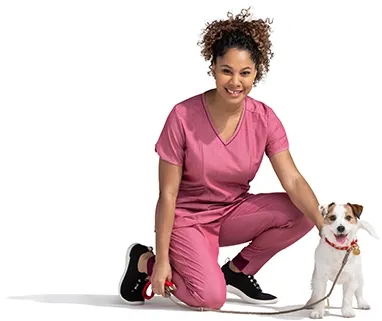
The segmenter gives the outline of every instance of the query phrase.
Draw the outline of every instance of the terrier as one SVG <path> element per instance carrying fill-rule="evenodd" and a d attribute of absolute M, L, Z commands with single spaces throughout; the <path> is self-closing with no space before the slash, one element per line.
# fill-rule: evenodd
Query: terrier
<path fill-rule="evenodd" d="M 363 209 L 362 205 L 348 203 L 346 204 L 337 204 L 333 202 L 328 205 L 320 205 L 319 209 L 324 218 L 324 225 L 321 231 L 321 238 L 315 252 L 315 264 L 311 283 L 312 289 L 312 294 L 308 304 L 318 301 L 326 295 L 326 287 L 329 280 L 333 282 L 340 269 L 347 249 L 352 249 L 347 261 L 336 283 L 343 285 L 342 315 L 347 318 L 356 316 L 352 304 L 354 295 L 359 309 L 370 309 L 370 305 L 366 301 L 363 296 L 363 279 L 360 250 L 358 246 L 357 233 L 359 229 L 364 229 L 374 238 L 378 239 L 376 232 L 370 224 L 360 218 Z M 310 318 L 323 318 L 325 307 L 325 300 L 314 306 L 310 314 Z"/>

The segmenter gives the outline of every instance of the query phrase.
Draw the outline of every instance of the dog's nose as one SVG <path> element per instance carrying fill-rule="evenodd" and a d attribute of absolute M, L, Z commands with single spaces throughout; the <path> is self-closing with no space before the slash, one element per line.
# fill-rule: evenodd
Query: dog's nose
<path fill-rule="evenodd" d="M 337 227 L 337 231 L 341 233 L 345 231 L 345 227 L 341 225 Z"/>

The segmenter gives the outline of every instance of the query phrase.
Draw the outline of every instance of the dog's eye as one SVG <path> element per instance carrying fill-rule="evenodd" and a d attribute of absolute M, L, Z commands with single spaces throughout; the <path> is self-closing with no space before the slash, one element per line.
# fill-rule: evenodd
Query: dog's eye
<path fill-rule="evenodd" d="M 349 221 L 352 219 L 352 216 L 348 215 L 344 218 Z"/>
<path fill-rule="evenodd" d="M 336 217 L 337 216 L 333 215 L 329 217 L 331 221 L 335 221 L 336 219 Z"/>

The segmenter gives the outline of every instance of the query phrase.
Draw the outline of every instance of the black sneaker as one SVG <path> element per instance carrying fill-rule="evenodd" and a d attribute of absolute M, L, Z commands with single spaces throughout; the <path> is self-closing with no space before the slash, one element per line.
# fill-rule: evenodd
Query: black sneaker
<path fill-rule="evenodd" d="M 232 271 L 229 267 L 229 261 L 221 267 L 225 277 L 227 288 L 227 292 L 234 294 L 238 296 L 245 301 L 250 303 L 259 304 L 269 304 L 278 303 L 278 298 L 270 294 L 264 293 L 254 277 L 255 276 L 250 275 L 246 275 L 241 272 L 236 272 Z"/>
<path fill-rule="evenodd" d="M 152 248 L 137 243 L 133 243 L 128 249 L 126 254 L 126 258 L 125 269 L 119 284 L 119 295 L 126 303 L 135 305 L 144 304 L 145 300 L 142 293 L 144 287 L 148 281 L 148 276 L 146 273 L 142 273 L 138 271 L 138 261 L 141 255 L 149 251 L 152 251 Z"/>

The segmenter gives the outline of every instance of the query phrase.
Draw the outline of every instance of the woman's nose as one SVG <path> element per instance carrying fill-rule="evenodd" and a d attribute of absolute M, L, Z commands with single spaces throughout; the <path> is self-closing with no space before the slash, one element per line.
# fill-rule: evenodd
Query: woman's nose
<path fill-rule="evenodd" d="M 231 78 L 231 84 L 235 86 L 241 85 L 240 84 L 240 80 L 238 76 L 237 75 L 233 75 Z"/>

